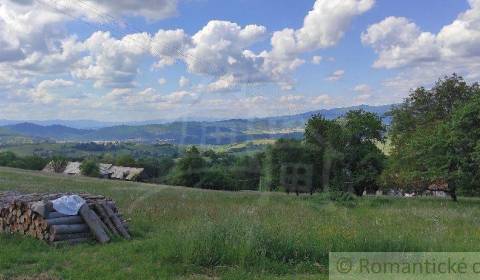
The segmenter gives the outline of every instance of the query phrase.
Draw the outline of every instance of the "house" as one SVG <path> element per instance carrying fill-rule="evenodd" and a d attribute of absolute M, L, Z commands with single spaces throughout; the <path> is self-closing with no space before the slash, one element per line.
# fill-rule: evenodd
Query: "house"
<path fill-rule="evenodd" d="M 130 167 L 116 166 L 109 164 L 99 163 L 99 169 L 100 177 L 103 178 L 120 180 L 135 181 L 139 181 L 145 178 L 144 168 L 136 168 Z M 51 173 L 62 173 L 68 175 L 78 176 L 82 175 L 80 167 L 82 162 L 68 162 L 65 167 L 61 168 L 60 170 L 55 168 L 55 164 L 53 161 L 45 166 L 45 168 L 41 171 Z"/>
<path fill-rule="evenodd" d="M 137 181 L 141 179 L 143 175 L 144 169 L 145 168 L 136 168 L 128 167 L 116 166 L 112 166 L 110 169 L 111 174 L 110 177 L 112 179 L 122 180 L 133 181 Z"/>
<path fill-rule="evenodd" d="M 99 165 L 99 169 L 100 177 L 103 178 L 110 178 L 112 174 L 112 170 L 111 169 L 113 165 L 112 164 L 108 164 L 100 163 Z"/>
<path fill-rule="evenodd" d="M 63 174 L 69 175 L 73 175 L 77 176 L 81 175 L 81 171 L 80 166 L 81 166 L 81 162 L 68 162 L 66 166 L 64 172 L 63 170 Z"/>
<path fill-rule="evenodd" d="M 437 181 L 428 186 L 426 193 L 427 196 L 442 197 L 448 197 L 449 191 L 449 186 L 447 182 L 443 181 Z"/>
<path fill-rule="evenodd" d="M 54 161 L 50 161 L 42 170 L 42 172 L 52 173 L 56 173 L 55 167 L 54 165 Z"/>

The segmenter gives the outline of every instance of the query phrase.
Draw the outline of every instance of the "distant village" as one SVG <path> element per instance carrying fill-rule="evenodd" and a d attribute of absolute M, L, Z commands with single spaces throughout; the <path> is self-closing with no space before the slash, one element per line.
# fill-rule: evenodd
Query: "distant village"
<path fill-rule="evenodd" d="M 112 164 L 108 164 L 100 163 L 99 168 L 100 178 L 116 180 L 135 181 L 141 181 L 145 179 L 144 168 L 125 167 L 121 166 L 116 166 Z M 49 173 L 58 173 L 73 176 L 82 176 L 81 168 L 80 167 L 82 163 L 80 162 L 68 162 L 64 168 L 59 169 L 55 167 L 55 163 L 53 162 L 48 163 L 42 171 Z"/>

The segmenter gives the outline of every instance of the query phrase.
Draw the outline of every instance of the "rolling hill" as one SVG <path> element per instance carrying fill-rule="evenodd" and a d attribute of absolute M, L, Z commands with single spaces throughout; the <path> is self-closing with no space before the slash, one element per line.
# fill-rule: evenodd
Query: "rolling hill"
<path fill-rule="evenodd" d="M 303 134 L 303 129 L 306 122 L 313 115 L 320 114 L 329 119 L 335 119 L 354 109 L 361 109 L 379 114 L 387 125 L 390 120 L 384 114 L 391 109 L 392 105 L 378 106 L 371 106 L 363 105 L 361 106 L 313 111 L 295 115 L 249 119 L 234 119 L 218 121 L 210 121 L 196 122 L 192 121 L 139 125 L 122 125 L 103 127 L 96 129 L 81 129 L 57 124 L 44 126 L 32 123 L 20 123 L 4 126 L 7 130 L 19 135 L 30 137 L 36 137 L 61 141 L 130 141 L 151 143 L 158 142 L 166 142 L 174 144 L 188 144 L 223 145 L 263 139 L 292 138 L 301 138 Z"/>

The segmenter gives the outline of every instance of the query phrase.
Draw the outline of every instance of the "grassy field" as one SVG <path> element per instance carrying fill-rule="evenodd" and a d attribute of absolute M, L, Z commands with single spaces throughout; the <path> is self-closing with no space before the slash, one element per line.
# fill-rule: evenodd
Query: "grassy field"
<path fill-rule="evenodd" d="M 70 158 L 83 158 L 91 156 L 101 156 L 105 154 L 109 154 L 113 156 L 124 155 L 131 155 L 135 157 L 153 157 L 170 156 L 177 153 L 177 147 L 172 145 L 159 145 L 136 143 L 123 143 L 110 149 L 97 151 L 87 150 L 78 147 L 79 143 L 34 143 L 30 144 L 15 144 L 0 146 L 0 152 L 8 151 L 12 152 L 21 157 L 36 155 L 44 157 L 50 157 L 60 155 Z"/>
<path fill-rule="evenodd" d="M 246 192 L 238 193 L 218 192 L 154 185 L 51 175 L 5 168 L 0 168 L 0 190 L 16 190 L 28 192 L 67 191 L 85 191 L 106 195 L 115 199 L 126 216 L 130 218 L 134 241 L 117 240 L 105 246 L 88 244 L 74 247 L 51 248 L 42 242 L 24 237 L 0 234 L 0 279 L 327 279 L 328 252 L 336 251 L 480 251 L 480 200 L 462 199 L 457 204 L 446 200 L 426 199 L 405 199 L 367 198 L 345 205 L 332 202 L 322 195 L 294 197 L 283 194 Z"/>

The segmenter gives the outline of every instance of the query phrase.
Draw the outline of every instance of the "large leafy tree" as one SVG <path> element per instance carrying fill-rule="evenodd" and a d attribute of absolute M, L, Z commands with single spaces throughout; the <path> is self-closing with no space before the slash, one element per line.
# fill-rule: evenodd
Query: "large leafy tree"
<path fill-rule="evenodd" d="M 472 167 L 474 148 L 468 146 L 474 144 L 476 137 L 472 131 L 476 126 L 474 117 L 476 104 L 471 102 L 480 94 L 478 84 L 468 85 L 460 76 L 453 75 L 438 81 L 432 89 L 419 88 L 411 92 L 410 96 L 399 106 L 392 111 L 393 120 L 390 132 L 393 147 L 388 167 L 383 177 L 388 185 L 409 189 L 422 190 L 431 183 L 440 181 L 448 183 L 450 195 L 456 200 L 457 190 L 472 184 L 465 184 L 466 172 Z M 470 141 L 466 148 L 462 141 Z"/>
<path fill-rule="evenodd" d="M 343 148 L 344 160 L 344 164 L 346 179 L 349 180 L 354 190 L 357 195 L 362 195 L 364 191 L 373 191 L 377 189 L 377 180 L 384 167 L 385 157 L 381 150 L 377 147 L 376 143 L 384 141 L 385 128 L 380 117 L 373 113 L 357 110 L 359 111 L 350 111 L 345 117 L 344 131 L 345 145 Z"/>
<path fill-rule="evenodd" d="M 265 153 L 265 158 L 263 161 L 263 168 L 262 172 L 263 177 L 261 183 L 261 189 L 266 190 L 276 190 L 280 187 L 281 183 L 280 181 L 282 168 L 285 164 L 299 164 L 310 165 L 315 170 L 321 170 L 321 167 L 317 165 L 318 161 L 318 153 L 313 151 L 313 148 L 307 147 L 300 141 L 288 139 L 279 139 L 276 143 L 268 147 Z M 315 172 L 314 177 L 312 179 L 313 187 L 318 188 L 321 184 L 320 180 L 321 176 L 321 172 Z"/>
<path fill-rule="evenodd" d="M 348 112 L 345 117 L 337 120 L 327 120 L 321 116 L 314 116 L 308 121 L 305 131 L 305 141 L 307 145 L 315 147 L 317 166 L 323 169 L 316 169 L 316 173 L 322 174 L 323 185 L 340 190 L 348 190 L 351 186 L 357 195 L 362 195 L 365 190 L 376 189 L 377 183 L 377 179 L 384 166 L 384 155 L 377 147 L 376 143 L 383 141 L 385 129 L 380 118 L 373 113 L 366 112 L 362 110 L 358 110 Z"/>

